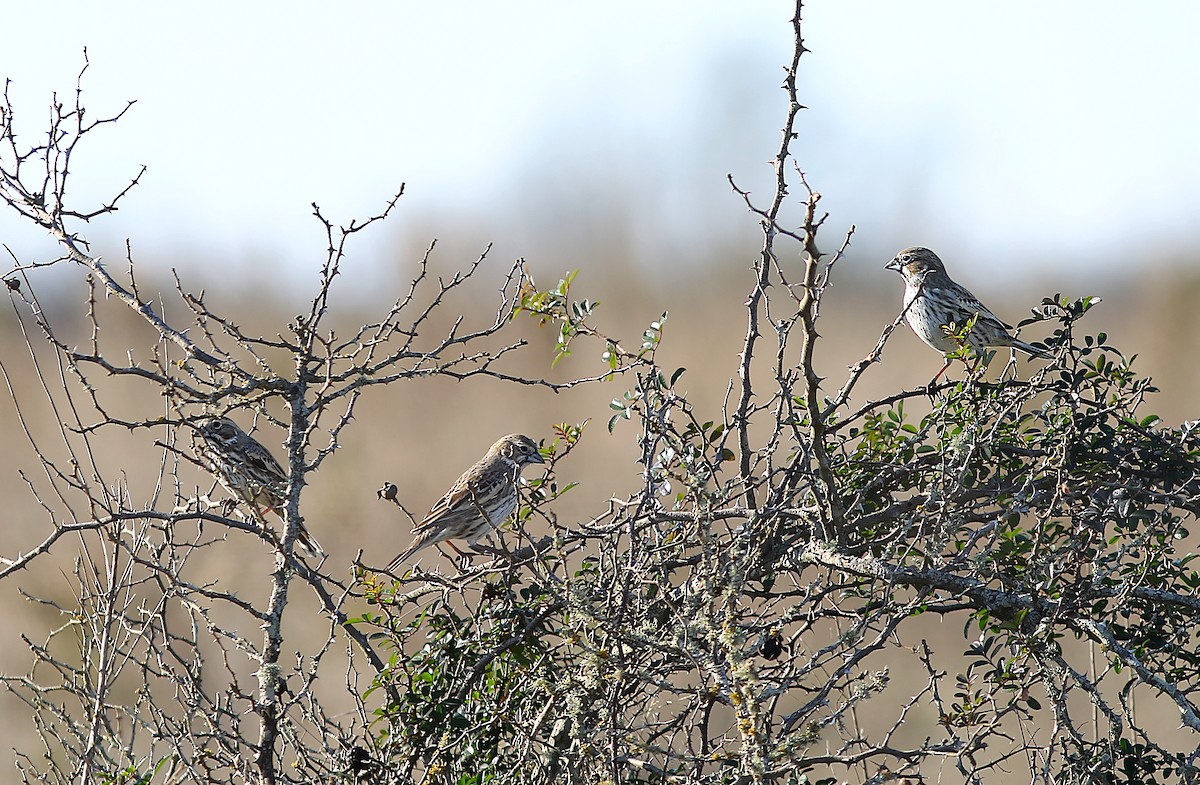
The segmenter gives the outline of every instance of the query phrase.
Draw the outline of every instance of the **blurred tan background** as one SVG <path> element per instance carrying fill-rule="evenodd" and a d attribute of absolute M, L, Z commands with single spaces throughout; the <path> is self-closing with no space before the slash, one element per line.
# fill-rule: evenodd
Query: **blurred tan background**
<path fill-rule="evenodd" d="M 353 243 L 336 291 L 334 322 L 343 330 L 374 319 L 408 282 L 431 239 L 439 273 L 464 268 L 492 242 L 489 262 L 447 310 L 482 325 L 491 319 L 502 274 L 513 258 L 524 257 L 543 287 L 578 268 L 575 295 L 601 302 L 595 322 L 613 336 L 634 344 L 647 324 L 669 311 L 659 363 L 689 369 L 681 384 L 699 410 L 717 421 L 745 330 L 744 302 L 759 241 L 758 226 L 724 179 L 728 174 L 765 204 L 784 106 L 779 86 L 790 51 L 789 4 L 670 3 L 571 9 L 524 2 L 475 11 L 466 21 L 448 12 L 368 4 L 346 13 L 266 3 L 237 12 L 88 7 L 48 28 L 36 3 L 17 3 L 10 24 L 27 32 L 0 51 L 0 75 L 10 78 L 23 140 L 37 138 L 51 92 L 70 96 L 86 45 L 92 65 L 84 83 L 89 112 L 110 113 L 137 98 L 131 114 L 81 149 L 72 173 L 80 210 L 112 195 L 145 163 L 150 170 L 115 215 L 78 228 L 116 271 L 130 241 L 144 292 L 168 289 L 175 268 L 189 290 L 208 289 L 210 304 L 266 336 L 279 332 L 311 295 L 326 243 L 309 205 L 316 200 L 337 223 L 376 213 L 403 181 L 409 189 L 391 220 Z M 1200 55 L 1186 38 L 1199 22 L 1196 7 L 1179 1 L 1109 19 L 1030 3 L 985 11 L 944 0 L 914 9 L 867 3 L 815 3 L 808 9 L 801 89 L 807 106 L 793 152 L 831 214 L 819 244 L 832 253 L 851 224 L 858 228 L 824 305 L 818 364 L 832 393 L 899 311 L 901 281 L 882 267 L 900 247 L 921 243 L 939 251 L 953 275 L 1013 324 L 1048 294 L 1099 295 L 1104 300 L 1083 323 L 1088 332 L 1103 332 L 1164 390 L 1145 406 L 1171 424 L 1200 416 L 1195 397 L 1200 273 L 1198 107 L 1188 96 Z M 559 467 L 560 481 L 581 483 L 555 507 L 563 522 L 596 514 L 610 496 L 630 493 L 639 482 L 631 427 L 607 435 L 608 403 L 630 384 L 623 379 L 562 394 L 474 379 L 414 381 L 367 393 L 337 452 L 305 490 L 305 519 L 337 563 L 348 564 L 360 547 L 383 564 L 408 541 L 408 523 L 373 494 L 385 480 L 398 483 L 401 501 L 418 517 L 498 435 L 515 430 L 550 439 L 552 423 L 592 420 L 580 449 Z M 0 407 L 0 498 L 5 499 L 5 557 L 25 551 L 49 528 L 20 474 L 41 471 L 10 403 Z M 66 594 L 67 577 L 43 566 L 0 585 L 0 669 L 13 674 L 29 665 L 20 635 L 39 641 L 61 620 L 16 592 Z M 859 399 L 927 383 L 941 360 L 902 327 L 858 388 Z M 56 420 L 33 378 L 12 307 L 0 313 L 0 356 L 37 437 L 52 437 Z M 53 318 L 76 341 L 88 340 L 79 270 L 65 266 L 39 273 L 34 282 Z M 153 436 L 143 431 L 106 441 L 103 466 L 144 500 L 155 478 Z M 522 321 L 510 332 L 534 343 L 513 368 L 529 375 L 600 373 L 599 347 L 585 345 L 552 372 L 553 331 Z M 0 239 L 23 264 L 53 258 L 55 250 L 41 232 L 0 212 Z M 100 392 L 115 413 L 135 420 L 164 410 L 154 391 L 124 379 Z M 106 337 L 144 358 L 153 336 L 132 315 L 106 306 Z M 213 575 L 254 574 L 264 554 L 232 544 L 213 554 Z M 0 694 L 0 725 L 11 739 L 28 726 L 19 702 Z M 281 457 L 283 433 L 269 426 L 256 434 Z M 51 561 L 69 566 L 78 542 L 62 540 Z M 799 200 L 784 220 L 800 221 Z"/>
<path fill-rule="evenodd" d="M 358 406 L 356 420 L 341 436 L 341 449 L 314 475 L 303 497 L 307 525 L 332 555 L 325 568 L 344 577 L 361 548 L 366 564 L 383 565 L 409 541 L 410 524 L 393 508 L 374 494 L 386 480 L 398 484 L 400 500 L 417 516 L 422 515 L 459 473 L 503 433 L 517 430 L 548 441 L 555 423 L 591 420 L 580 447 L 557 467 L 559 484 L 580 483 L 552 508 L 566 527 L 604 512 L 608 498 L 628 496 L 639 488 L 636 424 L 618 423 L 614 436 L 606 431 L 610 400 L 629 387 L 624 379 L 559 393 L 477 378 L 464 381 L 417 380 L 368 391 Z M 703 419 L 721 420 L 721 403 L 735 370 L 745 326 L 744 301 L 755 244 L 706 261 L 708 273 L 679 287 L 636 271 L 615 255 L 600 255 L 576 280 L 576 294 L 601 301 L 596 323 L 622 341 L 638 341 L 642 329 L 665 309 L 670 312 L 659 357 L 664 368 L 687 367 L 681 383 Z M 1164 391 L 1144 407 L 1174 424 L 1197 415 L 1192 394 L 1195 366 L 1181 362 L 1180 335 L 1195 335 L 1197 325 L 1188 294 L 1197 287 L 1196 277 L 1179 268 L 1157 280 L 1115 278 L 1097 291 L 1106 300 L 1084 321 L 1091 333 L 1106 331 L 1120 348 L 1140 353 L 1135 366 L 1158 380 Z M 824 305 L 818 363 L 831 393 L 845 378 L 847 366 L 867 353 L 899 308 L 900 279 L 878 268 L 879 258 L 849 257 Z M 79 538 L 66 537 L 32 569 L 6 580 L 0 600 L 5 619 L 0 668 L 11 674 L 24 672 L 31 660 L 20 636 L 39 642 L 65 619 L 22 598 L 18 592 L 70 600 L 72 581 L 67 574 L 80 549 Z M 6 501 L 6 556 L 26 552 L 50 532 L 50 524 L 18 472 L 48 487 L 10 401 L 0 411 L 7 447 L 0 458 L 0 493 Z M 146 502 L 155 485 L 160 454 L 152 440 L 167 438 L 166 428 L 153 433 L 111 431 L 96 440 L 97 460 L 108 483 L 124 482 L 137 505 Z M 245 598 L 264 598 L 273 561 L 270 554 L 250 537 L 231 531 L 226 542 L 208 550 L 191 565 L 192 574 L 237 590 Z M 55 438 L 56 419 L 30 369 L 30 360 L 10 311 L 0 322 L 0 356 L 31 430 L 53 456 L 64 456 Z M 942 361 L 903 327 L 889 341 L 882 360 L 866 372 L 855 401 L 925 384 Z M 601 372 L 598 346 L 580 342 L 575 354 L 551 371 L 555 330 L 517 321 L 503 335 L 532 343 L 507 370 L 559 379 Z M 268 335 L 280 331 L 296 309 L 280 301 L 221 289 L 208 295 L 210 304 L 244 320 L 248 330 Z M 163 403 L 152 388 L 133 379 L 96 379 L 100 397 L 114 417 L 136 419 L 162 412 Z M 482 325 L 490 318 L 503 264 L 483 269 L 469 291 L 454 299 L 441 322 L 460 314 Z M 291 646 L 310 649 L 329 632 L 316 604 L 301 588 L 287 611 Z M 121 306 L 102 307 L 107 339 L 144 359 L 151 332 Z M 1063 282 L 1039 290 L 997 292 L 989 304 L 1013 322 L 1043 294 L 1072 290 Z M 0 694 L 0 725 L 18 748 L 30 742 L 26 707 L 9 694 Z M 51 300 L 65 333 L 86 341 L 88 326 L 77 318 L 81 300 L 64 294 Z M 958 624 L 934 624 L 920 633 L 952 656 L 967 643 Z M 892 694 L 900 702 L 920 675 L 913 662 L 895 661 Z M 186 465 L 180 472 L 184 494 L 210 491 L 211 479 Z M 335 319 L 343 332 L 378 315 L 346 304 Z M 935 716 L 917 713 L 904 737 L 916 741 L 934 731 Z M 266 424 L 255 434 L 281 458 L 284 431 Z M 431 550 L 421 555 L 422 566 L 453 570 L 453 563 Z M 397 262 L 395 289 L 412 266 Z M 168 491 L 156 508 L 166 510 L 175 500 Z M 247 427 L 252 418 L 243 410 L 233 416 Z M 548 270 L 540 282 L 551 286 L 558 279 Z M 229 625 L 246 622 L 230 615 Z"/>

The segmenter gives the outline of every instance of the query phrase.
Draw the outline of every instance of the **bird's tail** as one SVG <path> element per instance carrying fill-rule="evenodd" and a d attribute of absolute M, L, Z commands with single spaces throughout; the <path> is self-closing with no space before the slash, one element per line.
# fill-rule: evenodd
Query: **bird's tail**
<path fill-rule="evenodd" d="M 1021 350 L 1035 357 L 1046 359 L 1052 356 L 1050 352 L 1044 349 L 1014 338 L 1012 341 L 1012 346 Z"/>
<path fill-rule="evenodd" d="M 416 540 L 411 546 L 391 560 L 386 567 L 386 571 L 390 572 L 394 572 L 413 555 L 427 546 L 438 540 L 427 535 Z"/>
<path fill-rule="evenodd" d="M 296 546 L 302 553 L 302 555 L 320 560 L 326 558 L 328 554 L 310 533 L 302 525 L 298 532 L 296 542 Z"/>
<path fill-rule="evenodd" d="M 302 523 L 298 530 L 294 548 L 304 557 L 320 560 L 327 558 L 328 554 L 319 543 L 308 531 Z M 261 511 L 256 504 L 250 504 L 259 520 L 265 524 L 265 512 Z M 285 520 L 284 511 L 273 507 L 268 509 L 279 518 L 281 522 Z M 279 535 L 282 536 L 282 530 Z"/>

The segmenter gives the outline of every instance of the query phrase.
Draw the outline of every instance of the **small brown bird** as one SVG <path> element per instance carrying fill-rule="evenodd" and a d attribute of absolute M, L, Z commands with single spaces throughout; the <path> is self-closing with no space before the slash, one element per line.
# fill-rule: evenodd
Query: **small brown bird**
<path fill-rule="evenodd" d="M 498 526 L 514 512 L 518 503 L 517 483 L 523 468 L 528 465 L 545 463 L 536 444 L 529 436 L 510 434 L 498 439 L 483 458 L 463 473 L 414 530 L 414 541 L 408 549 L 394 558 L 387 566 L 387 571 L 393 571 L 414 554 L 427 546 L 454 539 L 465 539 L 473 548 L 479 539 Z M 457 552 L 464 556 L 452 543 L 446 542 Z"/>
<path fill-rule="evenodd" d="M 279 463 L 267 449 L 227 417 L 205 419 L 198 426 L 194 440 L 197 451 L 224 488 L 234 496 L 251 507 L 257 517 L 262 518 L 265 512 L 270 511 L 283 518 L 282 508 L 286 503 L 288 475 Z M 318 558 L 325 558 L 326 552 L 301 524 L 295 544 L 306 554 Z"/>
<path fill-rule="evenodd" d="M 901 251 L 884 267 L 899 272 L 905 281 L 904 306 L 906 320 L 916 335 L 925 343 L 943 354 L 949 354 L 961 348 L 961 344 L 954 334 L 974 318 L 974 325 L 966 335 L 966 343 L 978 352 L 990 347 L 1013 347 L 1038 357 L 1050 356 L 1044 350 L 1015 338 L 1010 332 L 1012 328 L 997 317 L 969 291 L 949 277 L 942 262 L 933 251 L 921 247 L 911 247 Z M 951 365 L 948 361 L 934 381 Z"/>

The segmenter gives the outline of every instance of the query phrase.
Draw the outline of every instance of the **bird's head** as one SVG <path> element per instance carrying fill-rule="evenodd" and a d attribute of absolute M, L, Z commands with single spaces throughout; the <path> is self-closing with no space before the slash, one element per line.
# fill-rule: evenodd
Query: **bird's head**
<path fill-rule="evenodd" d="M 203 420 L 198 424 L 197 429 L 201 436 L 212 442 L 228 444 L 236 442 L 242 430 L 230 419 L 223 417 L 214 417 Z"/>
<path fill-rule="evenodd" d="M 885 267 L 900 273 L 906 281 L 920 281 L 929 273 L 945 275 L 945 268 L 939 257 L 932 251 L 923 247 L 910 247 L 899 252 Z"/>
<path fill-rule="evenodd" d="M 499 454 L 521 467 L 530 464 L 541 464 L 545 463 L 539 451 L 537 443 L 528 436 L 517 434 L 511 434 L 501 438 L 491 447 L 491 452 Z"/>

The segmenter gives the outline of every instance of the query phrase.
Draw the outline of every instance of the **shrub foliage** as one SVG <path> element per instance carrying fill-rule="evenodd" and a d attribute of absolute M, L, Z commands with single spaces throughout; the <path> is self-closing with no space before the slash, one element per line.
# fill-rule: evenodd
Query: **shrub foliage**
<path fill-rule="evenodd" d="M 660 366 L 658 349 L 671 338 L 666 314 L 625 344 L 602 322 L 603 310 L 577 292 L 586 275 L 541 288 L 521 262 L 497 273 L 485 254 L 449 278 L 432 275 L 427 254 L 407 290 L 390 308 L 345 337 L 327 327 L 347 242 L 394 210 L 340 227 L 315 210 L 330 242 L 308 311 L 267 337 L 252 334 L 217 302 L 180 281 L 174 294 L 145 295 L 133 271 L 117 276 L 90 253 L 80 226 L 115 209 L 128 188 L 103 205 L 82 208 L 68 200 L 68 164 L 76 147 L 125 113 L 89 121 L 81 100 L 54 103 L 50 131 L 24 147 L 8 97 L 0 113 L 0 196 L 11 211 L 58 239 L 61 258 L 16 261 L 4 279 L 30 353 L 20 372 L 40 379 L 53 424 L 12 403 L 47 470 L 27 481 L 48 528 L 44 541 L 0 564 L 0 579 L 55 569 L 54 555 L 71 555 L 71 595 L 34 597 L 61 619 L 39 640 L 25 635 L 32 667 L 1 678 L 28 713 L 42 747 L 17 751 L 24 782 L 763 783 L 930 781 L 1164 783 L 1196 779 L 1198 577 L 1187 542 L 1200 499 L 1200 436 L 1192 427 L 1166 428 L 1144 409 L 1154 388 L 1089 320 L 1096 297 L 1049 296 L 1025 323 L 1041 331 L 1054 358 L 1022 366 L 964 353 L 959 378 L 863 402 L 855 390 L 878 363 L 899 316 L 842 379 L 824 378 L 814 362 L 822 302 L 851 238 L 830 255 L 818 251 L 819 199 L 791 157 L 800 102 L 794 83 L 804 49 L 798 3 L 774 193 L 762 204 L 730 181 L 764 231 L 747 280 L 743 350 L 729 362 L 726 405 L 708 412 L 689 402 L 687 369 Z M 556 425 L 542 447 L 548 470 L 529 479 L 501 554 L 476 555 L 449 572 L 409 565 L 401 575 L 384 574 L 370 558 L 348 565 L 306 563 L 293 553 L 306 478 L 333 458 L 362 394 L 436 375 L 571 391 L 583 385 L 610 385 L 611 408 Z M 196 459 L 187 439 L 198 419 L 219 410 L 285 428 L 290 497 L 278 524 L 211 501 L 184 480 Z M 555 502 L 574 488 L 555 469 L 568 454 L 601 437 L 636 443 L 641 479 L 589 516 L 564 521 Z M 557 382 L 512 373 L 506 357 L 537 350 L 514 336 L 521 322 L 557 331 L 545 368 L 574 353 L 601 358 L 592 375 Z M 86 341 L 39 300 L 46 269 L 76 266 L 85 281 Z M 260 544 L 261 574 L 212 578 L 203 557 L 236 535 Z M 121 468 L 98 457 L 106 434 L 159 433 L 155 460 Z M 455 291 L 488 276 L 501 279 L 493 316 L 477 322 L 452 312 Z M 157 336 L 149 357 L 135 358 L 109 323 L 108 302 L 131 309 Z M 159 392 L 164 410 L 130 420 L 117 401 L 132 387 Z M 319 608 L 321 623 L 289 624 L 298 596 Z M 157 472 L 153 493 L 139 498 L 124 477 Z"/>

